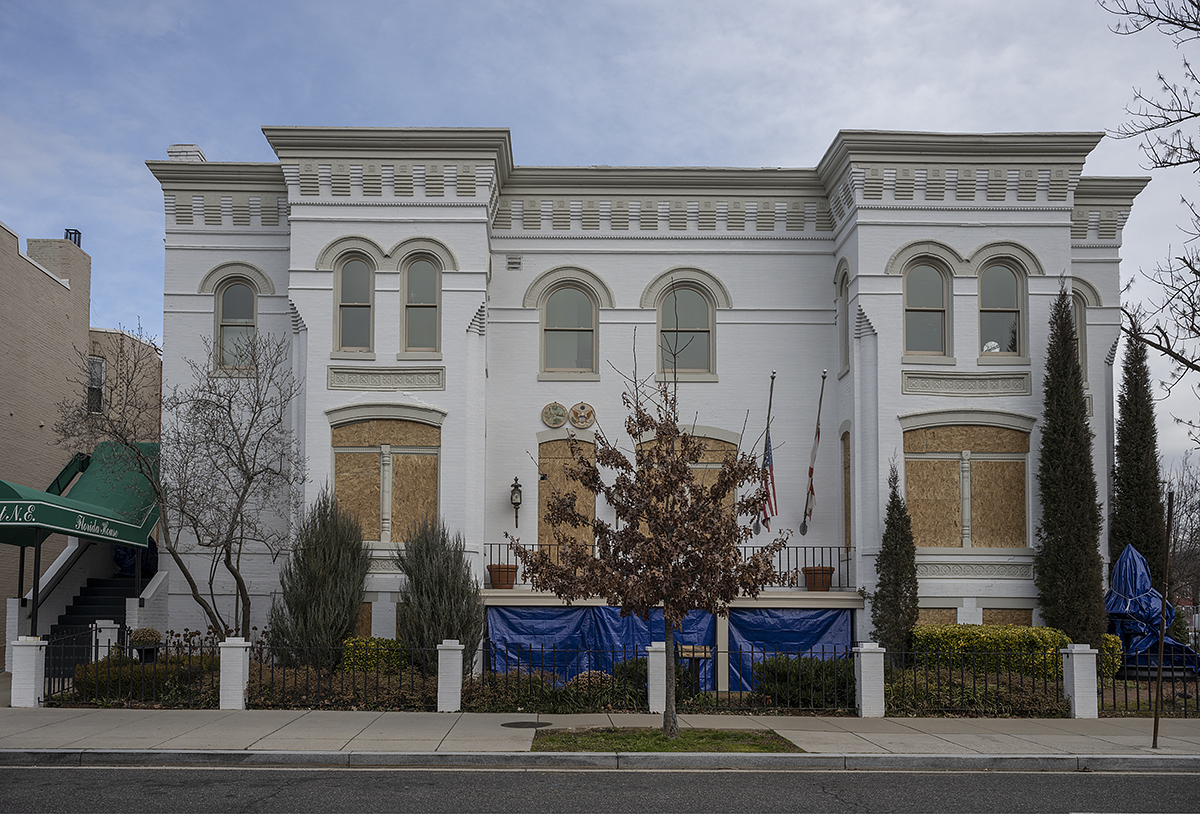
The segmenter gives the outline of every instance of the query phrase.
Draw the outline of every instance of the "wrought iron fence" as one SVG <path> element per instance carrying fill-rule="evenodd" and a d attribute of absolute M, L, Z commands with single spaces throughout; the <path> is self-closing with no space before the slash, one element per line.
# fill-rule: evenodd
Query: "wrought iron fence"
<path fill-rule="evenodd" d="M 88 627 L 65 632 L 49 638 L 46 651 L 46 705 L 91 705 L 125 707 L 216 708 L 219 704 L 219 653 L 216 639 L 195 634 L 168 636 L 164 642 L 137 646 L 129 644 L 129 629 L 124 627 L 118 628 L 112 641 L 101 640 L 96 628 Z"/>
<path fill-rule="evenodd" d="M 292 647 L 258 643 L 251 648 L 247 695 L 247 708 L 260 708 L 435 710 L 437 706 L 437 682 L 438 656 L 436 648 L 413 648 L 396 641 L 383 639 L 353 639 L 335 647 Z"/>
<path fill-rule="evenodd" d="M 843 546 L 821 546 L 787 545 L 774 558 L 776 573 L 772 586 L 818 591 L 854 589 L 850 554 Z M 487 579 L 484 587 L 501 589 L 529 585 L 528 580 L 516 557 L 507 543 L 485 543 Z M 749 557 L 762 550 L 763 546 L 746 545 L 738 547 L 743 557 Z M 558 547 L 557 542 L 536 546 L 540 550 L 546 550 L 555 559 Z"/>
<path fill-rule="evenodd" d="M 1008 651 L 948 652 L 893 652 L 888 654 L 885 666 L 885 701 L 887 714 L 893 716 L 963 715 L 968 716 L 1042 717 L 1066 717 L 1070 715 L 1069 702 L 1064 696 L 1062 678 L 1062 655 L 1056 650 L 1037 651 L 1012 650 Z"/>
<path fill-rule="evenodd" d="M 855 705 L 854 671 L 850 647 L 826 646 L 809 650 L 781 648 L 751 648 L 722 650 L 702 645 L 681 645 L 676 648 L 675 684 L 677 709 L 686 712 L 723 711 L 852 713 Z M 598 711 L 646 711 L 648 707 L 648 664 L 644 648 L 583 649 L 524 644 L 507 646 L 485 641 L 483 671 L 463 685 L 463 708 L 470 711 L 521 711 L 555 713 Z"/>
<path fill-rule="evenodd" d="M 1100 716 L 1153 716 L 1158 692 L 1157 668 L 1142 666 L 1124 666 L 1111 675 L 1100 669 L 1098 677 L 1099 711 Z M 1190 667 L 1164 667 L 1162 678 L 1162 696 L 1161 715 L 1168 717 L 1194 718 L 1200 716 L 1200 674 Z"/>

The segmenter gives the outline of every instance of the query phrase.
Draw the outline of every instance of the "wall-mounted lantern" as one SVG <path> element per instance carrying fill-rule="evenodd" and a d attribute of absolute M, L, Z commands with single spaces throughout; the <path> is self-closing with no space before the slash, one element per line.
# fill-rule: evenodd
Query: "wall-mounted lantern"
<path fill-rule="evenodd" d="M 514 510 L 514 528 L 519 527 L 519 511 L 522 501 L 522 488 L 517 477 L 514 477 L 514 481 L 511 487 L 510 500 Z"/>

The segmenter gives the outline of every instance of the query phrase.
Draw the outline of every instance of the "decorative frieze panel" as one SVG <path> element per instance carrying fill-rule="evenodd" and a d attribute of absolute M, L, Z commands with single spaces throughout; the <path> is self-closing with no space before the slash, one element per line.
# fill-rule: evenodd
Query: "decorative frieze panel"
<path fill-rule="evenodd" d="M 924 579 L 1010 579 L 1033 580 L 1033 563 L 991 563 L 943 561 L 917 562 L 917 577 Z"/>
<path fill-rule="evenodd" d="M 902 393 L 909 395 L 930 395 L 959 397 L 968 396 L 1027 396 L 1032 394 L 1032 381 L 1030 371 L 1020 371 L 993 373 L 947 373 L 905 370 L 901 372 Z"/>
<path fill-rule="evenodd" d="M 393 368 L 369 368 L 328 366 L 327 388 L 331 390 L 388 391 L 445 390 L 445 367 Z"/>
<path fill-rule="evenodd" d="M 904 166 L 870 165 L 855 165 L 852 171 L 854 183 L 861 191 L 861 200 L 869 203 L 949 201 L 956 204 L 1007 203 L 1045 204 L 1065 202 L 1078 183 L 1080 168 L 1065 166 L 1056 167 L 982 166 Z M 849 211 L 851 202 L 844 200 L 842 209 Z M 835 202 L 835 215 L 842 216 Z"/>
<path fill-rule="evenodd" d="M 182 226 L 238 227 L 277 226 L 280 222 L 280 213 L 286 220 L 287 198 L 280 195 L 235 193 L 231 195 L 212 194 L 184 196 L 173 193 L 164 193 L 164 202 L 168 225 Z"/>

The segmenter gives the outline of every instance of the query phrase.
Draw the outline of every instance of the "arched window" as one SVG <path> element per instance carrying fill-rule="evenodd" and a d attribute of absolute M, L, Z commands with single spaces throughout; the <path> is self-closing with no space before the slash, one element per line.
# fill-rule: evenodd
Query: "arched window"
<path fill-rule="evenodd" d="M 440 348 L 439 304 L 440 300 L 440 265 L 430 257 L 422 255 L 408 262 L 404 269 L 405 304 L 404 309 L 404 351 L 436 353 Z"/>
<path fill-rule="evenodd" d="M 1078 357 L 1085 389 L 1088 385 L 1088 374 L 1086 332 L 1086 317 L 1087 301 L 1081 293 L 1077 291 L 1072 294 L 1072 313 L 1076 336 Z"/>
<path fill-rule="evenodd" d="M 985 354 L 1021 355 L 1022 336 L 1020 298 L 1020 286 L 1017 273 L 1006 265 L 993 265 L 984 269 L 979 278 L 979 319 L 980 353 Z"/>
<path fill-rule="evenodd" d="M 546 299 L 543 309 L 543 371 L 547 373 L 595 373 L 597 353 L 596 304 L 593 298 L 580 286 L 565 284 L 554 289 Z"/>
<path fill-rule="evenodd" d="M 339 270 L 337 289 L 338 305 L 337 348 L 344 351 L 368 351 L 372 349 L 373 327 L 372 305 L 373 301 L 373 269 L 364 259 L 355 256 L 342 263 Z"/>
<path fill-rule="evenodd" d="M 236 278 L 219 287 L 216 295 L 218 335 L 216 343 L 217 367 L 242 368 L 251 366 L 247 353 L 256 331 L 256 292 L 248 282 Z"/>
<path fill-rule="evenodd" d="M 839 343 L 839 372 L 846 372 L 850 366 L 850 320 L 849 297 L 849 281 L 848 276 L 844 275 L 839 278 L 837 286 L 837 295 Z"/>
<path fill-rule="evenodd" d="M 664 373 L 706 374 L 714 372 L 714 363 L 712 324 L 712 304 L 709 298 L 697 288 L 686 285 L 678 285 L 669 289 L 659 304 L 659 358 L 660 370 Z"/>
<path fill-rule="evenodd" d="M 932 265 L 921 263 L 910 268 L 905 275 L 904 288 L 905 317 L 904 338 L 904 350 L 905 354 L 928 355 L 949 355 L 947 337 L 946 283 L 943 273 Z"/>

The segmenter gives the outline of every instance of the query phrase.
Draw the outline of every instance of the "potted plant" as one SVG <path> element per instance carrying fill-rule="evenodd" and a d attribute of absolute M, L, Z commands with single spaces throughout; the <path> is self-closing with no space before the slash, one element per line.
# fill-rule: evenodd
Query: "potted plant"
<path fill-rule="evenodd" d="M 487 567 L 491 587 L 495 589 L 512 589 L 515 583 L 517 570 L 516 564 L 489 564 Z"/>
<path fill-rule="evenodd" d="M 830 590 L 834 568 L 827 566 L 810 566 L 801 568 L 804 576 L 805 587 L 809 591 L 817 591 L 826 592 Z"/>
<path fill-rule="evenodd" d="M 129 645 L 136 653 L 139 660 L 144 663 L 153 663 L 156 659 L 156 653 L 162 641 L 162 634 L 156 629 L 152 627 L 144 627 L 133 630 L 130 636 Z"/>

